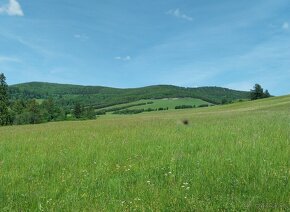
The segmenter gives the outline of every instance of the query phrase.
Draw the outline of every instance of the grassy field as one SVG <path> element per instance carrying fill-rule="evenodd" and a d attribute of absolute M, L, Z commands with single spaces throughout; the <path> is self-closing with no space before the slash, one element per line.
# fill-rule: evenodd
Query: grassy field
<path fill-rule="evenodd" d="M 203 100 L 194 98 L 165 98 L 163 99 L 141 100 L 124 104 L 120 104 L 112 106 L 99 109 L 96 111 L 100 111 L 106 109 L 111 109 L 115 108 L 128 107 L 128 109 L 143 109 L 145 110 L 150 108 L 152 109 L 167 108 L 167 106 L 169 110 L 174 109 L 175 109 L 176 106 L 185 105 L 195 106 L 198 107 L 198 106 L 203 104 L 207 104 L 211 105 L 211 103 L 209 103 Z M 128 106 L 139 104 L 140 104 L 143 103 L 146 105 L 139 105 L 130 107 Z M 150 103 L 150 104 L 147 103 L 151 102 Z"/>
<path fill-rule="evenodd" d="M 290 210 L 290 157 L 290 95 L 251 102 L 244 102 L 223 106 L 175 111 L 166 111 L 127 116 L 105 116 L 94 121 L 53 123 L 31 126 L 0 127 L 0 211 L 160 211 L 203 211 L 232 210 L 267 211 Z M 189 125 L 181 124 L 184 119 L 189 120 Z"/>
<path fill-rule="evenodd" d="M 189 105 L 193 106 L 195 105 L 196 107 L 203 104 L 210 104 L 207 102 L 199 99 L 191 98 L 175 98 L 171 99 L 168 99 L 152 100 L 153 104 L 149 104 L 142 106 L 135 106 L 129 109 L 146 109 L 151 108 L 153 109 L 164 108 L 168 107 L 170 109 L 175 109 L 176 106 L 185 105 Z"/>

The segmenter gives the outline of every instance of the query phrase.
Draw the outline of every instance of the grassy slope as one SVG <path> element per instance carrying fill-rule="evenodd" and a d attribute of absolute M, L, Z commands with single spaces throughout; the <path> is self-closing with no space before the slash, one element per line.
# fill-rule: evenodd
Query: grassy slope
<path fill-rule="evenodd" d="M 112 106 L 99 109 L 98 111 L 100 111 L 104 109 L 110 109 L 124 107 L 141 103 L 144 103 L 153 102 L 153 104 L 149 104 L 136 106 L 134 106 L 127 109 L 146 109 L 151 108 L 153 109 L 164 108 L 168 107 L 170 109 L 175 109 L 175 106 L 184 105 L 194 105 L 198 106 L 202 104 L 211 104 L 207 102 L 199 99 L 191 98 L 164 98 L 166 99 L 148 100 L 141 100 L 124 104 L 120 104 Z"/>
<path fill-rule="evenodd" d="M 223 210 L 289 210 L 290 130 L 290 96 L 240 103 L 231 105 L 189 110 L 155 112 L 129 116 L 105 116 L 95 121 L 52 123 L 34 126 L 17 126 L 0 128 L 0 186 L 0 210 L 101 210 L 121 211 L 136 209 L 140 211 L 147 210 L 162 211 Z M 190 121 L 190 125 L 186 126 L 179 123 L 184 117 Z"/>
<path fill-rule="evenodd" d="M 249 97 L 249 92 L 231 90 L 226 88 L 214 87 L 187 88 L 168 85 L 164 85 L 150 86 L 141 88 L 123 89 L 95 86 L 90 86 L 68 85 L 48 83 L 35 82 L 31 83 L 27 83 L 10 86 L 11 99 L 18 99 L 25 96 L 27 97 L 43 99 L 51 96 L 57 98 L 59 103 L 64 105 L 71 104 L 75 102 L 80 102 L 86 105 L 94 105 L 98 107 L 102 107 L 141 100 L 142 99 L 156 99 L 181 97 L 190 97 L 202 99 L 209 102 L 216 103 L 220 103 L 222 99 L 226 99 L 229 101 L 239 99 L 244 99 Z"/>
<path fill-rule="evenodd" d="M 153 109 L 164 108 L 168 107 L 170 109 L 175 109 L 176 106 L 183 105 L 191 105 L 191 106 L 195 105 L 197 106 L 203 104 L 208 104 L 208 102 L 199 99 L 189 98 L 181 98 L 177 99 L 167 99 L 153 100 L 153 104 L 148 104 L 144 106 L 135 106 L 130 109 L 146 109 L 151 108 Z"/>

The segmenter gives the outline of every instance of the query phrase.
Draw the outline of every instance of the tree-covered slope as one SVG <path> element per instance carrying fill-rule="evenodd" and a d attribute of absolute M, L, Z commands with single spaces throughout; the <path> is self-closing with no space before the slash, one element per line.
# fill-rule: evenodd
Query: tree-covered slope
<path fill-rule="evenodd" d="M 93 105 L 99 108 L 107 106 L 135 101 L 142 99 L 177 98 L 188 97 L 198 98 L 212 103 L 219 104 L 224 100 L 231 101 L 239 99 L 245 99 L 249 98 L 249 92 L 232 90 L 230 89 L 218 87 L 210 87 L 188 88 L 169 85 L 160 85 L 137 88 L 124 89 L 96 86 L 86 86 L 62 84 L 36 82 L 26 83 L 9 86 L 10 98 L 13 99 L 31 98 L 44 99 L 51 97 L 56 98 L 58 103 L 64 106 L 70 106 L 77 102 L 87 105 Z"/>

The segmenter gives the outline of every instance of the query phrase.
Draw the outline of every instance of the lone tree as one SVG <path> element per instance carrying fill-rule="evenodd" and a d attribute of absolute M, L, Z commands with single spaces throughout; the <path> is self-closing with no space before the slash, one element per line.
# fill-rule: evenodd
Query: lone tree
<path fill-rule="evenodd" d="M 267 89 L 264 93 L 264 91 L 260 84 L 255 84 L 255 86 L 254 86 L 252 91 L 251 89 L 251 100 L 255 100 L 265 98 L 271 97 L 271 96 L 268 90 Z"/>
<path fill-rule="evenodd" d="M 2 72 L 0 75 L 0 124 L 1 126 L 6 125 L 8 124 L 9 120 L 8 101 L 8 86 L 6 82 L 6 78 L 4 74 Z"/>

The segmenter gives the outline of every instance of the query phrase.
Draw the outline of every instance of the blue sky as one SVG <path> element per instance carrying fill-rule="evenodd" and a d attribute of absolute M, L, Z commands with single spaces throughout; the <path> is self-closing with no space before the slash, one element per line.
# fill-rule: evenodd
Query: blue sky
<path fill-rule="evenodd" d="M 171 84 L 190 87 L 211 85 L 227 87 L 240 90 L 250 90 L 255 82 L 259 83 L 275 95 L 290 94 L 290 0 L 219 0 L 108 0 L 104 1 L 96 0 L 77 1 L 73 0 L 0 0 L 0 72 L 4 72 L 9 84 L 33 81 L 40 81 L 89 85 L 100 85 L 116 87 L 138 87 L 156 84 Z"/>

